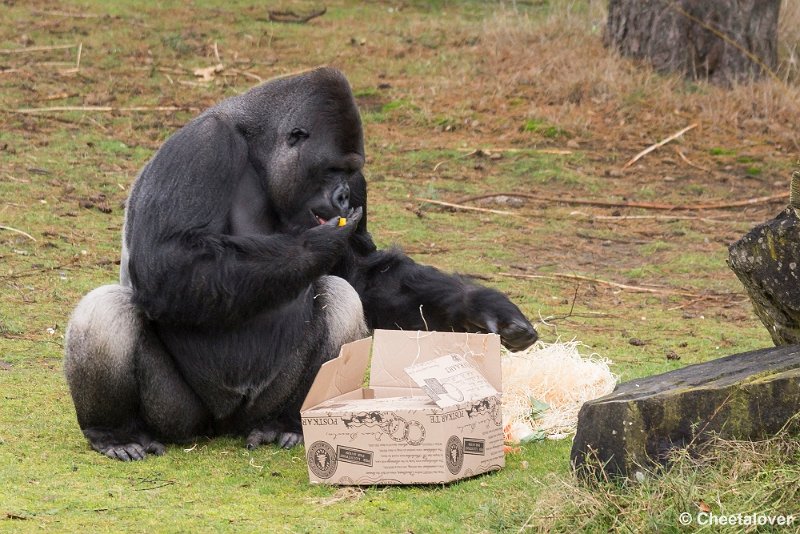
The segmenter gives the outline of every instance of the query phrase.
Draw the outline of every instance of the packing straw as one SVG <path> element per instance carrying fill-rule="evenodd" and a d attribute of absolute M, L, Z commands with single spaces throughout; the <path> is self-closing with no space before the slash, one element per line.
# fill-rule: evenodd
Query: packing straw
<path fill-rule="evenodd" d="M 580 408 L 585 402 L 611 393 L 616 385 L 618 377 L 609 370 L 610 361 L 593 353 L 583 358 L 578 349 L 585 346 L 574 340 L 569 342 L 544 343 L 540 341 L 524 351 L 512 353 L 506 351 L 502 358 L 503 406 L 503 425 L 506 441 L 510 443 L 520 443 L 544 438 L 559 439 L 575 432 Z"/>

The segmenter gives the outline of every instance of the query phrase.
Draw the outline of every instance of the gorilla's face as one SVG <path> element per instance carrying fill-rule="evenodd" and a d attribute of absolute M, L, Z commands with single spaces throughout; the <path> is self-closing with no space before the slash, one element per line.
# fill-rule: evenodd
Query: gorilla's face
<path fill-rule="evenodd" d="M 348 85 L 314 93 L 302 92 L 288 99 L 286 107 L 281 110 L 275 132 L 263 133 L 257 141 L 265 153 L 256 155 L 263 165 L 264 185 L 276 213 L 281 230 L 294 233 L 322 224 L 336 217 L 346 216 L 351 208 L 350 195 L 351 184 L 363 181 L 362 170 L 364 162 L 363 135 L 359 114 Z"/>

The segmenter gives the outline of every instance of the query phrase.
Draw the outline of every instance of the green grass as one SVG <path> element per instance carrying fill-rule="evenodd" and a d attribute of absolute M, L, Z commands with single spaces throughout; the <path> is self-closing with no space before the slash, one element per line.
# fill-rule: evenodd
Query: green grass
<path fill-rule="evenodd" d="M 651 532 L 796 532 L 800 521 L 798 514 L 800 479 L 800 448 L 796 439 L 785 433 L 770 439 L 756 442 L 714 439 L 697 457 L 680 452 L 673 455 L 672 464 L 667 474 L 663 472 L 650 473 L 639 483 L 605 480 L 590 486 L 572 482 L 551 493 L 547 502 L 542 502 L 537 529 L 544 532 Z M 789 526 L 712 524 L 713 517 L 734 516 L 737 521 L 740 514 L 748 521 L 747 516 L 764 516 L 791 522 Z M 776 481 L 781 486 L 779 491 L 775 486 Z"/>
<path fill-rule="evenodd" d="M 551 139 L 565 137 L 569 137 L 569 133 L 560 127 L 550 124 L 545 121 L 538 119 L 527 119 L 522 127 L 522 131 L 527 132 L 532 132 L 540 134 L 543 137 Z"/>
<path fill-rule="evenodd" d="M 736 154 L 736 151 L 728 148 L 714 147 L 709 150 L 709 153 L 713 156 L 732 156 Z"/>

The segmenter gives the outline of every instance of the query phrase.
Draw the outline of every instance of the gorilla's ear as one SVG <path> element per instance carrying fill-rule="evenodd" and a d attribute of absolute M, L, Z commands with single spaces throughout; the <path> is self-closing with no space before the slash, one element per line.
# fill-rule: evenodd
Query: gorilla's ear
<path fill-rule="evenodd" d="M 303 140 L 308 139 L 309 135 L 308 131 L 303 128 L 294 128 L 289 135 L 288 143 L 290 146 L 294 146 Z"/>

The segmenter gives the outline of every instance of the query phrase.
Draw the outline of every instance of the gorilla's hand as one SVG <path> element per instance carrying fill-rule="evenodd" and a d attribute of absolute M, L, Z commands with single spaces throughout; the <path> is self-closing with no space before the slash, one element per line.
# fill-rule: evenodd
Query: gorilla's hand
<path fill-rule="evenodd" d="M 312 250 L 320 252 L 332 258 L 336 258 L 346 249 L 348 240 L 356 229 L 363 215 L 363 211 L 362 207 L 359 207 L 350 209 L 344 225 L 340 225 L 339 217 L 334 217 L 327 221 L 305 231 L 303 235 L 305 241 L 305 245 Z"/>
<path fill-rule="evenodd" d="M 532 325 L 517 307 L 502 293 L 486 288 L 480 288 L 475 290 L 468 295 L 467 318 L 468 325 L 483 332 L 500 334 L 502 345 L 511 351 L 520 351 L 526 349 L 536 341 L 538 336 Z"/>

